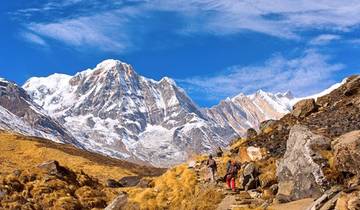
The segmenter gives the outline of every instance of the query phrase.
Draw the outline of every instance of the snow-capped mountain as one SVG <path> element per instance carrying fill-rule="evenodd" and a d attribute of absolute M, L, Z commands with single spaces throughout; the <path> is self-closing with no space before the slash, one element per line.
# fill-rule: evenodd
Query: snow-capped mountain
<path fill-rule="evenodd" d="M 138 75 L 130 65 L 117 60 L 105 60 L 94 68 L 80 72 L 73 76 L 57 74 L 41 78 L 31 78 L 22 86 L 37 104 L 69 130 L 72 136 L 86 149 L 119 158 L 139 162 L 146 162 L 158 166 L 170 166 L 184 161 L 194 153 L 209 153 L 219 146 L 226 146 L 236 137 L 245 135 L 247 129 L 251 127 L 258 128 L 261 121 L 271 119 L 278 119 L 287 113 L 291 111 L 292 106 L 298 99 L 293 97 L 291 92 L 272 94 L 260 90 L 252 95 L 239 94 L 233 98 L 228 98 L 212 108 L 204 109 L 199 108 L 173 80 L 166 77 L 157 81 Z"/>
<path fill-rule="evenodd" d="M 205 110 L 208 116 L 213 120 L 219 124 L 224 126 L 229 125 L 236 131 L 238 135 L 243 136 L 246 132 L 248 128 L 258 128 L 261 122 L 270 119 L 278 119 L 287 113 L 291 111 L 292 107 L 292 101 L 294 98 L 290 92 L 273 94 L 269 93 L 259 90 L 255 94 L 247 96 L 242 93 L 232 98 L 228 98 L 222 101 L 217 105 L 211 108 Z"/>
<path fill-rule="evenodd" d="M 219 125 L 207 117 L 192 101 L 181 88 L 177 87 L 174 81 L 166 77 L 158 81 L 148 79 L 137 74 L 130 65 L 116 60 L 105 60 L 94 68 L 78 73 L 74 76 L 55 74 L 45 78 L 30 78 L 23 87 L 37 103 L 66 127 L 85 148 L 116 157 L 135 161 L 139 159 L 157 166 L 166 166 L 175 164 L 184 161 L 190 154 L 209 152 L 219 146 L 225 146 L 235 137 L 236 133 L 229 125 Z"/>
<path fill-rule="evenodd" d="M 70 143 L 80 147 L 82 147 L 71 134 L 55 120 L 45 114 L 46 112 L 34 102 L 32 100 L 25 90 L 15 84 L 4 79 L 0 78 L 0 129 L 23 134 L 29 136 L 41 137 L 62 143 Z"/>

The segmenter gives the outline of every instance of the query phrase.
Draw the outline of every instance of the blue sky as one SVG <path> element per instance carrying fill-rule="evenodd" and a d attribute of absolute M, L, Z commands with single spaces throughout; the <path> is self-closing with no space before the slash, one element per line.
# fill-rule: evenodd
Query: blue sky
<path fill-rule="evenodd" d="M 55 72 L 70 74 L 93 67 L 104 59 L 113 58 L 132 64 L 138 73 L 150 78 L 159 79 L 164 76 L 174 78 L 200 106 L 212 106 L 222 99 L 236 95 L 241 92 L 249 94 L 259 89 L 275 92 L 290 90 L 297 96 L 313 94 L 352 74 L 360 73 L 360 0 L 349 0 L 345 2 L 341 0 L 271 0 L 107 0 L 18 0 L 16 1 L 3 1 L 0 5 L 1 46 L 0 51 L 0 76 L 22 85 L 31 76 L 46 76 Z"/>

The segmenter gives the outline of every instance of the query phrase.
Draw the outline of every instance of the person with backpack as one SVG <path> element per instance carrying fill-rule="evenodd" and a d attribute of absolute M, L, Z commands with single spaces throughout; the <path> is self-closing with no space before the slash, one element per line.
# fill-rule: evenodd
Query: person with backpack
<path fill-rule="evenodd" d="M 213 158 L 211 154 L 210 153 L 209 158 L 207 161 L 207 166 L 209 170 L 209 174 L 211 182 L 215 182 L 216 181 L 215 176 L 215 175 L 217 171 L 217 166 L 216 162 Z"/>
<path fill-rule="evenodd" d="M 240 168 L 239 164 L 235 161 L 233 160 L 230 165 L 231 166 L 227 165 L 227 172 L 226 179 L 227 185 L 229 189 L 235 192 L 236 190 L 236 186 L 235 181 L 237 177 L 238 172 Z"/>

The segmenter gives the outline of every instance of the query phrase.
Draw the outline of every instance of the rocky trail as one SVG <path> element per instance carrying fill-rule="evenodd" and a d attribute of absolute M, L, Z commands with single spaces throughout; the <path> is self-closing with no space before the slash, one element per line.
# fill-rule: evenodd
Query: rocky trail
<path fill-rule="evenodd" d="M 222 179 L 218 177 L 216 183 L 212 183 L 208 181 L 206 173 L 207 169 L 203 162 L 198 161 L 195 165 L 194 170 L 196 174 L 197 182 L 202 184 L 204 187 L 208 187 L 213 184 L 216 188 L 216 190 L 222 193 L 224 198 L 220 204 L 218 205 L 217 210 L 228 210 L 245 209 L 254 208 L 260 206 L 266 207 L 268 205 L 265 200 L 260 198 L 260 193 L 253 190 L 246 191 L 243 189 L 237 188 L 236 193 L 228 189 L 225 182 L 219 180 Z M 221 158 L 215 158 L 215 162 L 221 162 Z"/>

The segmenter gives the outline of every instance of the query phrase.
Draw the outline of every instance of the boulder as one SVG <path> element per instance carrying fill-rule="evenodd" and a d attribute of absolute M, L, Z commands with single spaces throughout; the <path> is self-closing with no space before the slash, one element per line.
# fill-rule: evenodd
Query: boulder
<path fill-rule="evenodd" d="M 300 125 L 296 125 L 291 128 L 288 140 L 287 141 L 287 148 L 283 158 L 277 162 L 277 175 L 279 184 L 278 185 L 279 187 L 277 196 L 284 200 L 291 201 L 311 197 L 317 198 L 322 195 L 322 193 L 327 187 L 327 181 L 322 170 L 327 162 L 318 152 L 322 150 L 329 150 L 330 146 L 330 139 L 326 137 L 312 133 L 307 127 Z"/>
<path fill-rule="evenodd" d="M 104 210 L 119 210 L 123 208 L 127 203 L 128 199 L 128 195 L 126 193 L 122 193 L 114 199 Z"/>
<path fill-rule="evenodd" d="M 360 130 L 356 130 L 358 131 L 353 131 L 345 134 L 339 137 L 335 140 L 332 143 L 334 151 L 334 167 L 341 172 L 353 174 L 351 175 L 360 175 Z"/>
<path fill-rule="evenodd" d="M 347 193 L 342 193 L 336 203 L 335 209 L 342 210 L 359 210 L 360 208 L 360 191 L 358 190 L 359 191 L 355 191 Z"/>
<path fill-rule="evenodd" d="M 245 166 L 243 171 L 241 174 L 240 179 L 241 185 L 240 183 L 241 188 L 246 190 L 247 191 L 252 189 L 256 189 L 259 185 L 258 172 L 258 170 L 255 164 L 254 163 L 250 163 Z"/>
<path fill-rule="evenodd" d="M 119 181 L 120 184 L 125 187 L 133 187 L 139 184 L 139 183 L 141 179 L 141 177 L 137 176 L 128 176 L 121 178 Z"/>
<path fill-rule="evenodd" d="M 247 134 L 246 135 L 248 139 L 250 139 L 256 137 L 257 133 L 257 132 L 254 128 L 250 128 L 247 130 Z"/>
<path fill-rule="evenodd" d="M 251 161 L 255 161 L 260 160 L 264 157 L 263 156 L 261 149 L 262 148 L 256 147 L 251 146 L 247 148 L 247 153 Z"/>
<path fill-rule="evenodd" d="M 330 210 L 331 208 L 331 207 L 335 206 L 335 204 L 341 193 L 340 193 L 343 188 L 340 186 L 335 186 L 325 192 L 322 196 L 313 202 L 307 209 L 308 210 L 320 210 L 318 209 L 325 210 Z"/>
<path fill-rule="evenodd" d="M 351 96 L 355 94 L 359 91 L 360 87 L 360 76 L 352 76 L 354 77 L 350 77 L 347 82 L 345 86 L 345 88 L 344 95 L 347 96 Z"/>
<path fill-rule="evenodd" d="M 196 161 L 193 160 L 188 162 L 188 167 L 189 169 L 194 168 L 195 168 L 196 164 Z"/>
<path fill-rule="evenodd" d="M 38 168 L 45 170 L 48 172 L 58 172 L 59 170 L 59 162 L 55 160 L 52 160 L 45 162 L 38 165 Z"/>
<path fill-rule="evenodd" d="M 113 179 L 108 179 L 106 182 L 106 186 L 110 188 L 119 188 L 124 186 L 122 184 L 117 181 Z"/>
<path fill-rule="evenodd" d="M 290 113 L 297 118 L 304 118 L 314 112 L 316 112 L 318 107 L 317 106 L 314 99 L 304 99 L 298 102 L 293 106 L 293 111 Z"/>
<path fill-rule="evenodd" d="M 137 183 L 137 187 L 142 188 L 150 188 L 154 186 L 154 183 L 151 179 L 147 178 L 142 178 L 138 184 Z"/>

